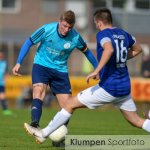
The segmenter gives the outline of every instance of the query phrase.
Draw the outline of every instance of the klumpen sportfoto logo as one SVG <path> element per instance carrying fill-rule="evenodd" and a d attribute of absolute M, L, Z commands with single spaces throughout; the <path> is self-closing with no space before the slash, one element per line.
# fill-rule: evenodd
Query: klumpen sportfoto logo
<path fill-rule="evenodd" d="M 108 150 L 113 150 L 111 149 L 120 150 L 120 149 L 127 150 L 141 150 L 150 149 L 150 144 L 149 139 L 150 141 L 150 135 L 69 135 L 66 137 L 65 144 L 65 149 L 72 150 L 88 149 L 89 150 L 101 150 L 99 149 Z"/>

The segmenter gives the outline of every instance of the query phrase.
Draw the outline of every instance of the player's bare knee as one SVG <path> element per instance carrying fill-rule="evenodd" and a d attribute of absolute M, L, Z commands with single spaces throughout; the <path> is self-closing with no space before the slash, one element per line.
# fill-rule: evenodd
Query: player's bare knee
<path fill-rule="evenodd" d="M 67 103 L 66 101 L 62 100 L 63 101 L 59 101 L 59 104 L 61 108 L 65 108 L 65 107 Z"/>
<path fill-rule="evenodd" d="M 72 113 L 74 109 L 73 108 L 71 104 L 67 103 L 64 107 L 64 109 L 71 113 Z"/>
<path fill-rule="evenodd" d="M 63 108 L 69 112 L 72 113 L 74 109 L 74 106 L 71 100 L 67 100 L 69 101 L 66 101 Z"/>
<path fill-rule="evenodd" d="M 43 100 L 45 95 L 45 88 L 43 86 L 39 85 L 35 85 L 34 87 L 33 85 L 33 98 L 37 98 Z"/>

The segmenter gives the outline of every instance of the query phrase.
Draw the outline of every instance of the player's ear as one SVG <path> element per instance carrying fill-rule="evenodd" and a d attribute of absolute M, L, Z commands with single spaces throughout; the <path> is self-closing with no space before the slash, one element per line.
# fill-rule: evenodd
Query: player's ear
<path fill-rule="evenodd" d="M 99 30 L 101 26 L 101 21 L 97 21 L 97 26 Z"/>
<path fill-rule="evenodd" d="M 60 21 L 59 19 L 58 24 L 60 27 L 61 20 Z"/>
<path fill-rule="evenodd" d="M 103 25 L 103 23 L 100 19 L 98 22 L 98 26 L 100 30 Z"/>

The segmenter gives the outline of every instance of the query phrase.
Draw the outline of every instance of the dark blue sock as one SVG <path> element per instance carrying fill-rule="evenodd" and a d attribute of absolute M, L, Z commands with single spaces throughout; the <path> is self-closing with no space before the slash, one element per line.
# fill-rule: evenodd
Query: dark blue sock
<path fill-rule="evenodd" d="M 32 122 L 36 122 L 39 126 L 39 122 L 42 114 L 42 106 L 43 102 L 39 99 L 33 99 L 32 101 L 31 112 L 31 116 Z"/>
<path fill-rule="evenodd" d="M 3 110 L 7 110 L 7 103 L 6 99 L 2 99 L 4 100 L 0 100 L 1 102 L 2 108 Z"/>

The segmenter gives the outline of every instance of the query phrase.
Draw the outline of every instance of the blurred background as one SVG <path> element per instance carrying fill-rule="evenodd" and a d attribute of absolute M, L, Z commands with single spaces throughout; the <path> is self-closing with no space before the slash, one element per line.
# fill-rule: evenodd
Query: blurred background
<path fill-rule="evenodd" d="M 93 14 L 95 10 L 101 7 L 108 7 L 112 11 L 114 22 L 114 26 L 120 27 L 124 29 L 128 32 L 135 36 L 138 42 L 142 44 L 143 50 L 143 54 L 128 62 L 129 71 L 132 78 L 132 94 L 133 98 L 137 101 L 150 101 L 150 79 L 149 81 L 150 73 L 150 31 L 149 27 L 150 21 L 150 0 L 0 0 L 0 50 L 4 50 L 8 64 L 8 71 L 9 75 L 6 79 L 6 93 L 7 97 L 10 102 L 15 102 L 20 98 L 22 98 L 24 93 L 31 94 L 31 72 L 33 60 L 36 50 L 36 46 L 32 47 L 32 48 L 24 60 L 21 69 L 22 77 L 16 77 L 12 76 L 12 68 L 15 64 L 21 47 L 25 40 L 31 35 L 33 31 L 41 26 L 46 23 L 58 21 L 61 13 L 66 10 L 73 10 L 76 15 L 76 23 L 75 27 L 86 40 L 89 47 L 95 55 L 96 53 L 95 48 L 96 50 L 95 36 L 97 31 L 93 22 Z M 69 59 L 69 63 L 68 63 L 73 92 L 74 95 L 79 91 L 87 87 L 84 77 L 93 69 L 83 55 L 79 51 L 75 50 Z M 54 98 L 51 94 L 47 99 Z M 91 84 L 95 84 L 93 81 Z"/>

